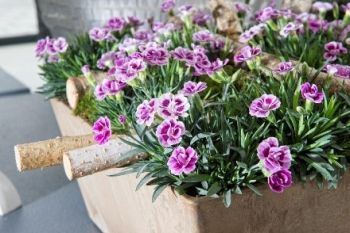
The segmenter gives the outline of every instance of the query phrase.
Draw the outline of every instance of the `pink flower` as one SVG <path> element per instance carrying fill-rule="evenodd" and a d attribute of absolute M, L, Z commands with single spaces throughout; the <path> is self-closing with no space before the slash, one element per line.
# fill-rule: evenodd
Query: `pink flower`
<path fill-rule="evenodd" d="M 193 34 L 193 41 L 200 42 L 208 42 L 212 40 L 214 38 L 212 33 L 208 30 L 201 30 L 203 31 L 199 31 Z"/>
<path fill-rule="evenodd" d="M 196 151 L 191 147 L 185 148 L 180 146 L 176 148 L 175 148 L 170 157 L 167 163 L 171 173 L 175 175 L 179 175 L 183 173 L 188 174 L 195 170 L 196 168 L 196 164 L 198 160 L 198 155 Z"/>
<path fill-rule="evenodd" d="M 126 25 L 126 21 L 122 18 L 118 17 L 114 17 L 110 19 L 109 19 L 106 24 L 105 27 L 106 28 L 110 30 L 111 31 L 119 31 L 123 30 Z"/>
<path fill-rule="evenodd" d="M 289 22 L 288 24 L 281 29 L 280 34 L 281 36 L 285 38 L 289 36 L 288 35 L 292 32 L 295 32 L 303 29 L 303 24 L 296 24 L 292 22 Z"/>
<path fill-rule="evenodd" d="M 338 58 L 336 57 L 343 54 L 347 54 L 348 50 L 344 47 L 343 46 L 341 42 L 340 42 L 333 41 L 326 44 L 325 43 L 324 50 L 325 50 L 324 54 L 324 58 L 330 61 L 334 61 Z"/>
<path fill-rule="evenodd" d="M 176 4 L 175 0 L 164 0 L 161 5 L 161 11 L 164 12 L 168 12 L 174 8 Z"/>
<path fill-rule="evenodd" d="M 87 65 L 82 66 L 81 70 L 83 74 L 85 77 L 92 72 L 90 70 L 90 65 L 86 64 Z"/>
<path fill-rule="evenodd" d="M 252 101 L 249 108 L 249 113 L 252 117 L 253 116 L 260 118 L 267 118 L 270 113 L 270 112 L 279 108 L 281 103 L 279 99 L 275 96 L 271 94 L 263 94 L 262 96 Z"/>
<path fill-rule="evenodd" d="M 342 65 L 338 64 L 335 64 L 333 65 L 330 64 L 326 66 L 326 70 L 328 74 L 337 76 L 338 77 L 350 79 L 350 66 Z"/>
<path fill-rule="evenodd" d="M 248 42 L 252 39 L 257 35 L 263 32 L 267 24 L 261 23 L 260 24 L 253 26 L 241 34 L 239 38 L 239 42 L 243 43 L 247 43 Z"/>
<path fill-rule="evenodd" d="M 160 143 L 165 147 L 169 147 L 176 144 L 180 143 L 182 139 L 182 137 L 185 133 L 185 127 L 183 122 L 177 121 L 174 119 L 168 119 L 164 121 L 157 127 L 156 134 Z"/>
<path fill-rule="evenodd" d="M 102 87 L 104 91 L 107 95 L 115 95 L 117 94 L 124 89 L 127 85 L 125 82 L 118 80 L 114 79 L 112 80 L 108 79 L 104 79 L 102 82 Z"/>
<path fill-rule="evenodd" d="M 247 45 L 240 49 L 240 51 L 234 55 L 234 61 L 237 65 L 238 64 L 245 62 L 254 58 L 260 54 L 261 53 L 261 49 L 258 47 L 253 48 Z"/>
<path fill-rule="evenodd" d="M 285 75 L 294 69 L 293 63 L 291 62 L 282 62 L 278 64 L 274 70 L 277 73 L 281 75 Z"/>
<path fill-rule="evenodd" d="M 279 144 L 277 138 L 273 137 L 269 137 L 260 143 L 257 149 L 259 159 L 261 160 L 264 166 L 264 169 L 271 174 L 272 174 L 280 170 L 287 170 L 290 168 L 291 164 L 291 154 L 289 148 L 286 146 L 279 146 Z"/>
<path fill-rule="evenodd" d="M 43 57 L 47 52 L 47 48 L 50 40 L 49 37 L 46 37 L 46 38 L 38 40 L 36 44 L 36 50 L 35 48 L 36 57 Z"/>
<path fill-rule="evenodd" d="M 250 6 L 244 3 L 238 2 L 234 2 L 233 4 L 234 10 L 238 13 L 246 13 L 251 10 Z"/>
<path fill-rule="evenodd" d="M 135 16 L 128 16 L 128 23 L 133 27 L 138 27 L 143 25 L 144 23 L 142 20 Z"/>
<path fill-rule="evenodd" d="M 118 118 L 119 123 L 121 124 L 125 124 L 127 120 L 127 117 L 124 115 L 119 115 Z"/>
<path fill-rule="evenodd" d="M 187 112 L 190 107 L 190 106 L 186 97 L 182 94 L 178 94 L 174 95 L 170 93 L 169 93 L 162 95 L 159 99 L 159 104 L 158 111 L 159 115 L 165 119 L 176 119 L 179 117 L 185 117 L 188 115 Z"/>
<path fill-rule="evenodd" d="M 137 108 L 136 114 L 137 122 L 138 124 L 143 125 L 149 126 L 153 123 L 156 111 L 157 111 L 158 104 L 157 99 L 152 99 L 150 100 L 144 100 Z"/>
<path fill-rule="evenodd" d="M 119 57 L 120 57 L 120 54 L 118 54 L 115 52 L 109 52 L 102 54 L 100 59 L 97 62 L 97 67 L 100 69 L 104 69 L 108 67 L 112 67 L 114 65 L 114 61 Z"/>
<path fill-rule="evenodd" d="M 314 103 L 321 103 L 323 100 L 324 96 L 323 92 L 320 91 L 319 93 L 318 88 L 315 84 L 309 84 L 311 83 L 307 82 L 301 85 L 301 93 L 304 99 L 308 100 Z"/>
<path fill-rule="evenodd" d="M 53 39 L 51 43 L 52 43 L 52 49 L 58 53 L 62 53 L 66 52 L 67 48 L 68 48 L 68 44 L 65 38 L 61 37 L 60 37 L 56 39 Z"/>
<path fill-rule="evenodd" d="M 106 98 L 108 93 L 106 92 L 108 91 L 105 91 L 102 85 L 96 85 L 94 93 L 97 100 L 100 101 L 101 101 Z"/>
<path fill-rule="evenodd" d="M 265 22 L 269 20 L 278 16 L 278 11 L 270 6 L 267 7 L 262 9 L 258 11 L 257 12 L 255 15 L 256 20 L 259 22 Z"/>
<path fill-rule="evenodd" d="M 212 19 L 211 15 L 203 11 L 199 10 L 197 11 L 196 11 L 192 18 L 193 18 L 193 23 L 198 25 L 200 26 L 204 26 Z"/>
<path fill-rule="evenodd" d="M 268 177 L 268 184 L 270 188 L 273 192 L 280 193 L 282 193 L 283 192 L 285 188 L 289 188 L 292 184 L 292 175 L 290 171 L 288 170 L 281 170 L 277 172 Z"/>
<path fill-rule="evenodd" d="M 331 3 L 316 1 L 318 2 L 314 2 L 312 6 L 312 9 L 319 12 L 324 12 L 329 11 L 333 9 L 333 5 Z"/>
<path fill-rule="evenodd" d="M 316 33 L 317 32 L 321 30 L 325 31 L 328 30 L 329 23 L 325 20 L 317 19 L 314 19 L 312 18 L 308 20 L 308 26 L 312 32 Z"/>
<path fill-rule="evenodd" d="M 102 28 L 94 27 L 96 28 L 92 28 L 89 32 L 89 36 L 91 40 L 97 41 L 97 42 L 106 40 L 111 38 L 110 30 L 106 28 Z"/>
<path fill-rule="evenodd" d="M 137 77 L 138 73 L 145 70 L 146 68 L 146 64 L 143 60 L 142 58 L 135 58 L 133 59 L 132 59 L 121 66 L 116 68 L 116 72 L 118 76 L 122 81 L 127 82 L 131 81 L 132 80 Z"/>
<path fill-rule="evenodd" d="M 172 54 L 173 58 L 180 61 L 184 61 L 188 63 L 192 63 L 194 58 L 194 52 L 186 48 L 178 47 L 176 49 L 172 51 Z"/>
<path fill-rule="evenodd" d="M 169 59 L 170 55 L 167 49 L 161 47 L 157 47 L 149 46 L 142 52 L 142 56 L 143 55 L 146 62 L 152 65 L 163 65 L 167 64 Z"/>
<path fill-rule="evenodd" d="M 200 82 L 196 83 L 196 82 L 189 81 L 185 83 L 183 88 L 182 90 L 182 94 L 183 92 L 184 96 L 192 96 L 198 93 L 203 91 L 207 88 L 207 84 L 204 82 Z"/>
<path fill-rule="evenodd" d="M 94 134 L 94 138 L 97 143 L 101 145 L 106 143 L 111 138 L 112 132 L 111 127 L 111 123 L 108 117 L 100 117 L 94 124 L 92 129 Z"/>

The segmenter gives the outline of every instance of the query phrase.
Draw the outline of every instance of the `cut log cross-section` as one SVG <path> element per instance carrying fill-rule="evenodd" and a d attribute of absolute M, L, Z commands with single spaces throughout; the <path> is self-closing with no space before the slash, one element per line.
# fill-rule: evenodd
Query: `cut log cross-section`
<path fill-rule="evenodd" d="M 31 143 L 16 145 L 14 149 L 15 151 L 15 157 L 18 170 L 21 171 L 29 170 L 47 167 L 62 164 L 62 157 L 64 152 L 75 149 L 95 144 L 94 140 L 92 135 L 83 135 L 85 136 L 64 137 L 60 137 L 53 139 Z"/>

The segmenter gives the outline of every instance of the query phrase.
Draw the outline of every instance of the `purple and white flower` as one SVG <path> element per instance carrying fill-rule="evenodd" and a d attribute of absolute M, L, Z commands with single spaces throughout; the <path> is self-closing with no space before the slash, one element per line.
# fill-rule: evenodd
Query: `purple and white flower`
<path fill-rule="evenodd" d="M 333 9 L 333 5 L 331 3 L 325 2 L 323 2 L 317 1 L 313 3 L 312 8 L 314 10 L 321 13 L 324 12 L 325 12 L 329 11 Z"/>
<path fill-rule="evenodd" d="M 124 115 L 119 115 L 118 118 L 118 122 L 123 125 L 124 124 L 126 123 L 127 119 L 128 118 Z"/>
<path fill-rule="evenodd" d="M 198 82 L 198 83 L 191 81 L 187 81 L 184 85 L 184 86 L 181 92 L 184 96 L 192 96 L 203 91 L 207 88 L 207 83 L 203 82 Z"/>
<path fill-rule="evenodd" d="M 120 54 L 113 52 L 108 52 L 103 54 L 102 54 L 101 58 L 97 61 L 97 67 L 100 69 L 104 69 L 113 67 L 115 61 L 119 56 L 120 58 Z"/>
<path fill-rule="evenodd" d="M 192 19 L 194 24 L 196 24 L 200 26 L 204 26 L 209 23 L 211 19 L 212 21 L 212 16 L 209 14 L 203 11 L 199 10 L 195 12 Z"/>
<path fill-rule="evenodd" d="M 265 118 L 269 116 L 270 112 L 275 110 L 279 108 L 281 104 L 280 100 L 275 96 L 271 94 L 263 94 L 262 96 L 252 101 L 249 108 L 249 113 L 252 117 L 253 116 L 260 118 Z"/>
<path fill-rule="evenodd" d="M 323 92 L 318 90 L 318 87 L 314 84 L 310 84 L 309 82 L 305 82 L 307 83 L 302 84 L 300 89 L 302 94 L 303 98 L 314 103 L 322 103 L 324 96 Z"/>
<path fill-rule="evenodd" d="M 156 99 L 152 99 L 150 100 L 144 100 L 137 108 L 136 114 L 137 122 L 138 124 L 143 125 L 149 126 L 153 123 L 155 115 L 156 111 L 157 113 L 158 104 L 158 100 Z"/>
<path fill-rule="evenodd" d="M 285 38 L 289 36 L 288 35 L 292 32 L 294 32 L 299 31 L 303 29 L 303 24 L 300 24 L 296 23 L 298 24 L 291 22 L 290 22 L 280 30 L 280 35 Z"/>
<path fill-rule="evenodd" d="M 68 48 L 68 44 L 65 38 L 61 37 L 60 37 L 56 39 L 52 39 L 51 44 L 52 51 L 55 51 L 55 53 L 62 53 L 66 52 L 67 48 Z"/>
<path fill-rule="evenodd" d="M 104 79 L 102 82 L 102 88 L 107 95 L 116 95 L 126 87 L 128 85 L 124 82 L 119 80 L 113 79 L 112 80 L 108 79 Z"/>
<path fill-rule="evenodd" d="M 123 18 L 119 17 L 114 17 L 110 19 L 109 19 L 106 24 L 105 27 L 106 28 L 110 31 L 122 31 L 125 27 L 127 23 L 126 22 Z"/>
<path fill-rule="evenodd" d="M 101 145 L 106 143 L 107 142 L 108 142 L 112 135 L 111 124 L 111 123 L 108 117 L 99 117 L 97 121 L 94 124 L 92 128 L 94 135 L 94 139 L 97 143 Z"/>
<path fill-rule="evenodd" d="M 203 31 L 199 31 L 193 34 L 193 41 L 200 42 L 208 42 L 215 38 L 214 37 L 212 33 L 210 31 L 206 30 L 201 30 Z"/>
<path fill-rule="evenodd" d="M 46 38 L 38 40 L 36 44 L 35 53 L 36 53 L 36 57 L 44 57 L 42 56 L 46 55 L 49 42 L 50 42 L 50 38 L 48 37 L 47 37 Z"/>
<path fill-rule="evenodd" d="M 256 21 L 260 22 L 261 23 L 265 22 L 274 18 L 278 16 L 278 11 L 272 7 L 270 6 L 267 7 L 262 9 L 256 12 L 255 17 Z"/>
<path fill-rule="evenodd" d="M 278 64 L 277 64 L 276 68 L 273 70 L 277 73 L 281 75 L 285 75 L 294 69 L 294 66 L 292 62 L 282 62 Z"/>
<path fill-rule="evenodd" d="M 132 80 L 138 76 L 138 74 L 146 69 L 146 63 L 144 62 L 142 58 L 133 58 L 133 59 L 116 68 L 116 74 L 120 79 L 121 80 L 125 82 L 128 82 Z"/>
<path fill-rule="evenodd" d="M 190 174 L 192 172 L 196 169 L 196 164 L 198 160 L 198 155 L 196 151 L 191 147 L 187 147 L 186 150 L 184 147 L 178 146 L 180 147 L 175 148 L 168 160 L 167 164 L 169 168 L 171 173 L 174 175 L 181 175 L 182 173 L 186 174 Z"/>
<path fill-rule="evenodd" d="M 252 39 L 257 35 L 263 32 L 267 24 L 261 23 L 260 24 L 253 26 L 241 34 L 239 38 L 239 42 L 243 43 L 247 43 L 248 42 Z"/>
<path fill-rule="evenodd" d="M 92 28 L 89 32 L 89 35 L 90 39 L 98 42 L 111 39 L 111 34 L 109 29 L 105 28 L 101 28 L 95 27 L 96 28 Z"/>
<path fill-rule="evenodd" d="M 328 74 L 347 79 L 350 79 L 350 66 L 343 65 L 337 64 L 330 64 L 326 66 L 326 70 Z"/>
<path fill-rule="evenodd" d="M 276 137 L 269 137 L 260 143 L 257 149 L 257 154 L 264 167 L 265 170 L 270 174 L 272 174 L 280 170 L 287 170 L 290 168 L 292 159 L 290 151 L 288 147 L 286 146 L 279 146 L 279 143 Z"/>
<path fill-rule="evenodd" d="M 166 93 L 159 98 L 158 113 L 159 115 L 165 119 L 176 119 L 179 117 L 185 117 L 188 115 L 187 112 L 189 110 L 190 106 L 188 100 L 182 93 L 174 95 L 170 93 Z"/>
<path fill-rule="evenodd" d="M 186 48 L 178 47 L 177 48 L 171 52 L 171 53 L 174 59 L 181 61 L 185 61 L 187 63 L 192 64 L 194 59 L 194 52 L 191 50 Z"/>
<path fill-rule="evenodd" d="M 250 6 L 244 3 L 240 2 L 234 2 L 233 5 L 234 10 L 238 13 L 244 14 L 250 11 L 251 10 Z"/>
<path fill-rule="evenodd" d="M 165 147 L 169 147 L 180 143 L 182 139 L 182 137 L 185 133 L 185 127 L 184 123 L 180 121 L 176 121 L 175 119 L 169 119 L 165 120 L 157 127 L 156 134 L 161 145 Z"/>
<path fill-rule="evenodd" d="M 168 50 L 162 47 L 156 46 L 148 46 L 142 53 L 143 56 L 145 61 L 151 65 L 163 65 L 167 64 L 170 56 Z"/>
<path fill-rule="evenodd" d="M 258 47 L 253 48 L 247 45 L 240 49 L 240 51 L 234 55 L 234 61 L 237 65 L 238 64 L 245 62 L 254 58 L 260 54 L 261 53 L 261 49 L 262 48 Z"/>
<path fill-rule="evenodd" d="M 268 177 L 268 184 L 270 188 L 273 192 L 280 193 L 281 193 L 285 190 L 283 189 L 289 188 L 292 184 L 292 175 L 290 171 L 288 170 L 281 170 L 273 174 Z"/>
<path fill-rule="evenodd" d="M 320 19 L 309 19 L 308 22 L 308 26 L 311 31 L 315 33 L 321 31 L 319 30 L 327 31 L 329 26 L 329 25 L 328 21 Z"/>
<path fill-rule="evenodd" d="M 98 101 L 101 101 L 106 98 L 107 94 L 105 90 L 103 89 L 102 85 L 96 85 L 94 93 L 95 96 Z"/>
<path fill-rule="evenodd" d="M 343 47 L 343 44 L 340 42 L 333 41 L 324 45 L 324 50 L 325 50 L 324 54 L 324 58 L 330 61 L 335 61 L 339 55 L 346 54 L 347 54 L 348 51 L 347 48 Z"/>
<path fill-rule="evenodd" d="M 135 16 L 128 16 L 128 22 L 131 26 L 136 28 L 143 25 L 144 23 L 142 20 Z"/>
<path fill-rule="evenodd" d="M 163 0 L 162 4 L 161 5 L 161 11 L 164 12 L 168 12 L 174 8 L 176 4 L 175 0 Z"/>

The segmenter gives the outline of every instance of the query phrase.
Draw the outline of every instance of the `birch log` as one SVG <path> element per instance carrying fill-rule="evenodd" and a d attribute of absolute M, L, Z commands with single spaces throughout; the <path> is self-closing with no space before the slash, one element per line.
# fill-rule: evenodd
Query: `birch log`
<path fill-rule="evenodd" d="M 63 164 L 65 172 L 69 180 L 71 180 L 88 175 L 111 168 L 120 167 L 133 163 L 146 157 L 146 155 L 139 150 L 127 144 L 120 139 L 122 138 L 127 139 L 127 136 L 121 136 L 111 140 L 107 143 L 103 145 L 94 145 L 69 151 L 64 153 L 63 158 Z"/>
<path fill-rule="evenodd" d="M 242 29 L 240 20 L 237 14 L 234 10 L 233 6 L 232 1 L 226 0 L 210 0 L 209 3 L 209 7 L 213 14 L 213 16 L 216 22 L 217 28 L 218 26 L 219 31 L 223 33 L 231 39 L 235 41 L 237 41 L 239 36 L 242 32 Z"/>
<path fill-rule="evenodd" d="M 68 104 L 73 110 L 77 107 L 80 100 L 82 96 L 84 96 L 87 91 L 91 88 L 87 81 L 87 79 L 83 76 L 79 76 L 81 77 L 73 77 L 69 78 L 66 82 L 66 95 L 68 103 Z M 93 74 L 94 79 L 95 77 L 96 83 L 101 83 L 104 78 L 106 74 L 102 72 L 97 72 Z"/>
<path fill-rule="evenodd" d="M 42 168 L 62 164 L 62 157 L 64 152 L 67 151 L 91 145 L 95 143 L 92 135 L 83 135 L 85 136 L 64 137 L 60 137 L 43 141 L 18 145 L 14 146 L 15 153 L 15 157 L 18 170 L 21 171 Z"/>

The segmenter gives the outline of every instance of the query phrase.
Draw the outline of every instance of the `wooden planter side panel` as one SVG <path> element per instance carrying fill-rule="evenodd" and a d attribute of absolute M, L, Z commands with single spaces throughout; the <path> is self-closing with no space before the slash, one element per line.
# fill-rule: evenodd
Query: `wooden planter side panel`
<path fill-rule="evenodd" d="M 116 169 L 97 173 L 93 175 L 77 179 L 90 216 L 94 223 L 105 233 L 137 233 L 141 232 L 150 233 L 255 233 L 309 233 L 313 232 L 324 233 L 334 232 L 341 233 L 350 233 L 350 173 L 347 173 L 336 190 L 326 190 L 320 191 L 315 184 L 307 184 L 305 188 L 301 183 L 296 183 L 282 194 L 277 194 L 270 191 L 266 186 L 260 187 L 263 197 L 258 196 L 249 191 L 245 190 L 243 196 L 234 195 L 231 208 L 225 208 L 221 199 L 201 198 L 190 198 L 174 195 L 169 188 L 164 191 L 155 203 L 151 202 L 153 187 L 145 186 L 136 192 L 135 188 L 138 181 L 133 174 L 117 177 L 109 177 L 107 176 L 121 170 Z M 71 136 L 90 133 L 90 126 L 79 118 L 72 115 L 69 109 L 63 104 L 56 101 L 51 101 L 63 136 Z"/>

